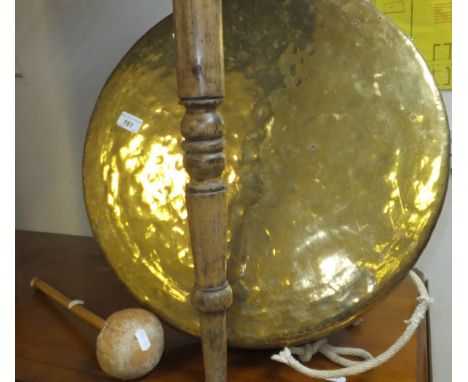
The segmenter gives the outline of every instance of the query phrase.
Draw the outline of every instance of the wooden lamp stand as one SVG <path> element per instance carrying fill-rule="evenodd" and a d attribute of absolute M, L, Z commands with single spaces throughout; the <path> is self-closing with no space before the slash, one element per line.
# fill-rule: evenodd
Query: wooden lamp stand
<path fill-rule="evenodd" d="M 181 132 L 185 139 L 182 145 L 185 152 L 184 165 L 191 179 L 186 189 L 186 201 L 191 242 L 195 271 L 195 285 L 192 296 L 192 303 L 200 313 L 201 335 L 203 351 L 205 378 L 207 382 L 226 382 L 227 350 L 226 327 L 226 309 L 232 304 L 232 291 L 226 280 L 226 257 L 225 253 L 227 222 L 226 186 L 222 179 L 222 175 L 225 165 L 223 131 L 223 120 L 217 109 L 224 97 L 224 74 L 221 0 L 173 0 L 177 50 L 177 69 L 178 95 L 185 108 L 185 114 L 181 123 Z"/>

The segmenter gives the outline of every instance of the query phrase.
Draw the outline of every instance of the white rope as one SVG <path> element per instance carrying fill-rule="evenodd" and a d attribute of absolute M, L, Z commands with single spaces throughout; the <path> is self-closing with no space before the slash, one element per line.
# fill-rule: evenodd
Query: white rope
<path fill-rule="evenodd" d="M 410 275 L 419 292 L 418 304 L 410 319 L 404 321 L 407 326 L 401 337 L 389 348 L 386 351 L 375 357 L 363 349 L 343 347 L 336 347 L 328 344 L 326 339 L 321 340 L 301 347 L 285 348 L 279 353 L 272 356 L 272 360 L 288 365 L 300 373 L 313 378 L 322 379 L 333 381 L 346 381 L 345 377 L 360 374 L 368 371 L 381 365 L 386 362 L 396 354 L 409 340 L 413 335 L 421 322 L 425 317 L 426 312 L 434 300 L 430 297 L 422 280 L 414 271 L 410 271 Z M 315 353 L 320 353 L 332 361 L 344 367 L 343 368 L 332 370 L 320 370 L 308 368 L 295 359 L 292 354 L 296 354 L 301 361 L 305 362 L 309 361 Z M 350 356 L 356 356 L 364 360 L 362 361 L 355 361 L 342 357 L 343 355 Z"/>

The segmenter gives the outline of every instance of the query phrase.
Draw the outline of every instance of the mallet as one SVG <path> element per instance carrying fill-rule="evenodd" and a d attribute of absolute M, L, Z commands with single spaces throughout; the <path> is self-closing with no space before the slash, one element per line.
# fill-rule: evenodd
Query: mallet
<path fill-rule="evenodd" d="M 148 373 L 158 364 L 164 349 L 164 337 L 162 325 L 157 317 L 152 313 L 143 309 L 125 309 L 112 314 L 105 320 L 85 308 L 81 300 L 71 300 L 59 292 L 43 280 L 36 277 L 31 280 L 31 286 L 39 290 L 70 311 L 91 325 L 100 330 L 97 340 L 96 351 L 98 363 L 105 372 L 112 377 L 124 380 L 139 378 Z"/>

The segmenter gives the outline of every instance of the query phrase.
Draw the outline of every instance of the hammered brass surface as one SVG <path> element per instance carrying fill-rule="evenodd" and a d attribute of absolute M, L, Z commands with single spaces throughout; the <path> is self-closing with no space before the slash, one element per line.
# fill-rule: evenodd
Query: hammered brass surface
<path fill-rule="evenodd" d="M 228 277 L 234 293 L 234 302 L 228 313 L 228 334 L 230 346 L 263 347 L 284 345 L 319 338 L 347 324 L 384 295 L 404 277 L 425 246 L 439 214 L 447 185 L 449 166 L 449 132 L 443 104 L 430 72 L 410 41 L 393 24 L 362 0 L 318 0 L 270 1 L 232 0 L 224 2 L 224 26 L 226 81 L 226 98 L 221 110 L 225 118 L 227 167 L 224 175 L 229 188 Z M 187 175 L 184 170 L 179 125 L 184 110 L 177 100 L 175 69 L 175 47 L 171 17 L 158 24 L 133 46 L 111 75 L 98 100 L 89 126 L 84 159 L 84 192 L 92 227 L 110 263 L 131 291 L 170 324 L 189 333 L 198 334 L 200 324 L 188 298 L 194 281 L 184 196 Z M 141 130 L 136 135 L 115 125 L 123 110 L 144 120 Z"/>

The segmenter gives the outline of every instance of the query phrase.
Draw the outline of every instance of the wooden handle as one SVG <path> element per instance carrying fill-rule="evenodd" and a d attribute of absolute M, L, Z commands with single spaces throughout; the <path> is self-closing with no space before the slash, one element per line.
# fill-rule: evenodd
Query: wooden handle
<path fill-rule="evenodd" d="M 62 294 L 47 283 L 36 277 L 31 280 L 31 286 L 39 290 L 51 298 L 59 304 L 72 312 L 72 313 L 81 318 L 93 326 L 100 330 L 104 327 L 105 320 L 83 307 L 81 304 L 74 304 L 72 303 L 79 300 L 72 300 Z"/>
<path fill-rule="evenodd" d="M 192 294 L 192 303 L 200 313 L 201 334 L 203 351 L 205 378 L 207 382 L 226 382 L 227 355 L 226 318 L 225 310 L 232 304 L 232 292 L 226 280 L 226 258 L 225 254 L 227 221 L 226 187 L 221 177 L 225 166 L 223 131 L 223 119 L 217 109 L 224 97 L 224 77 L 221 0 L 173 0 L 177 50 L 177 64 L 178 94 L 186 110 L 181 126 L 181 132 L 185 139 L 182 146 L 185 152 L 184 165 L 191 179 L 186 189 L 186 199 L 192 251 L 194 259 L 196 285 Z"/>

